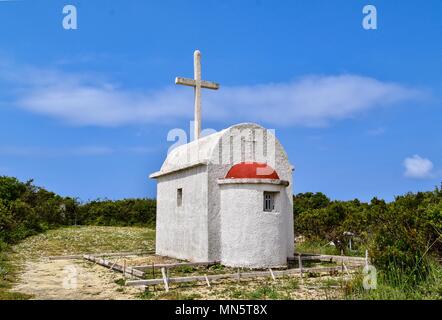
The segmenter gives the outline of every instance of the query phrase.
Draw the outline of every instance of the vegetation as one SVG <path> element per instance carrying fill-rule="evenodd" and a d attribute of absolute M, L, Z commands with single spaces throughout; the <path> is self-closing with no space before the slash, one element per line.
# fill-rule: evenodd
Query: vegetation
<path fill-rule="evenodd" d="M 48 230 L 43 233 L 29 237 L 10 247 L 10 250 L 0 253 L 0 300 L 9 299 L 25 299 L 42 288 L 32 288 L 34 279 L 41 285 L 48 285 L 52 286 L 45 297 L 40 294 L 39 298 L 45 298 L 55 292 L 61 300 L 73 293 L 65 290 L 61 287 L 51 285 L 63 277 L 63 273 L 56 273 L 63 269 L 55 262 L 49 262 L 40 258 L 55 255 L 72 255 L 86 253 L 94 253 L 132 251 L 136 252 L 153 250 L 155 245 L 155 230 L 147 227 L 78 226 L 71 226 Z M 103 273 L 98 273 L 96 278 L 85 276 L 90 282 L 94 281 L 97 286 L 96 290 L 83 291 L 81 296 L 87 299 L 94 298 L 95 294 L 100 293 L 102 297 L 112 297 L 112 292 L 108 291 L 101 293 L 107 285 L 113 281 L 111 276 L 110 279 L 103 278 L 103 274 L 109 274 L 108 270 L 103 267 Z M 35 278 L 27 278 L 28 288 L 19 290 L 28 294 L 13 292 L 9 290 L 17 280 L 19 273 L 26 276 L 30 272 L 31 276 L 35 271 Z M 46 271 L 41 278 L 38 269 L 41 265 Z M 80 263 L 78 267 L 92 268 L 91 264 Z M 109 273 L 115 278 L 120 277 L 118 273 Z M 31 264 L 34 271 L 30 271 L 26 266 Z M 69 265 L 74 261 L 60 261 Z M 123 288 L 126 292 L 128 288 Z"/>
<path fill-rule="evenodd" d="M 7 244 L 15 243 L 27 237 L 56 227 L 78 225 L 135 226 L 154 226 L 155 221 L 156 201 L 149 199 L 128 199 L 115 201 L 107 200 L 98 200 L 82 204 L 76 199 L 68 197 L 62 197 L 39 187 L 34 186 L 32 180 L 23 183 L 12 177 L 0 176 L 0 251 L 4 250 Z"/>
<path fill-rule="evenodd" d="M 8 293 L 6 289 L 10 287 L 12 280 L 16 277 L 17 266 L 10 261 L 9 246 L 18 242 L 30 236 L 36 235 L 48 230 L 62 227 L 79 225 L 114 226 L 153 226 L 155 221 L 156 201 L 149 199 L 129 199 L 116 201 L 104 200 L 98 200 L 87 203 L 81 203 L 76 199 L 68 197 L 62 197 L 43 188 L 33 185 L 33 181 L 22 182 L 12 177 L 0 176 L 0 299 L 19 299 L 28 297 L 17 293 Z M 84 232 L 80 238 L 73 233 L 66 232 L 62 239 L 71 239 L 67 242 L 56 239 L 51 239 L 51 233 L 47 233 L 41 236 L 50 244 L 45 250 L 50 251 L 58 244 L 57 250 L 53 250 L 51 254 L 60 254 L 72 251 L 81 252 L 88 252 L 87 248 L 93 247 L 103 249 L 103 247 L 110 251 L 124 240 L 124 249 L 128 248 L 130 230 L 126 229 L 123 235 L 108 228 L 108 232 L 113 232 L 113 240 L 105 245 L 96 242 L 103 238 L 97 237 L 97 231 L 101 233 L 106 230 L 95 230 L 88 228 L 92 233 Z M 154 236 L 154 230 L 144 229 L 144 241 L 151 241 Z M 30 255 L 42 251 L 28 250 Z M 80 245 L 84 250 L 76 250 Z M 144 244 L 139 241 L 138 246 Z M 67 248 L 66 243 L 70 244 Z"/>
<path fill-rule="evenodd" d="M 391 269 L 385 270 L 379 270 L 377 276 L 377 288 L 374 290 L 365 290 L 363 286 L 363 274 L 358 274 L 352 281 L 348 282 L 344 288 L 345 299 L 383 300 L 412 300 L 431 299 L 440 300 L 442 297 L 442 269 L 439 264 L 433 262 L 430 265 L 426 278 L 421 279 L 418 283 L 411 281 L 410 275 L 400 270 L 395 270 Z"/>
<path fill-rule="evenodd" d="M 305 193 L 294 196 L 295 233 L 298 238 L 297 250 L 301 252 L 312 252 L 332 254 L 363 255 L 367 248 L 371 260 L 378 270 L 378 290 L 367 291 L 362 289 L 362 275 L 345 286 L 345 292 L 348 298 L 376 299 L 381 298 L 442 298 L 442 270 L 439 261 L 442 251 L 442 189 L 436 188 L 429 192 L 410 193 L 396 197 L 394 201 L 388 203 L 375 197 L 367 204 L 356 199 L 351 201 L 333 201 L 321 193 Z M 112 243 L 102 244 L 96 234 L 106 231 L 93 229 L 102 226 L 126 226 L 153 227 L 155 223 L 156 201 L 151 199 L 99 200 L 83 203 L 71 197 L 63 197 L 34 185 L 32 181 L 22 182 L 12 177 L 0 176 L 0 289 L 4 289 L 13 277 L 16 267 L 8 262 L 6 253 L 10 244 L 16 244 L 29 236 L 38 235 L 41 244 L 48 240 L 47 249 L 29 250 L 29 254 L 43 251 L 47 254 L 67 254 L 71 252 L 86 252 L 90 244 L 106 251 L 112 251 L 121 241 L 127 249 L 128 234 L 109 229 L 113 235 Z M 247 293 L 236 292 L 236 296 L 246 298 L 272 298 L 275 294 L 272 286 L 266 286 Z M 44 232 L 56 228 L 64 231 L 63 241 L 51 236 L 52 231 Z M 154 233 L 153 229 L 145 228 L 146 232 L 143 236 L 153 246 Z M 197 270 L 193 268 L 183 268 L 180 273 L 191 274 Z M 96 226 L 86 228 L 84 233 L 75 233 L 86 225 Z M 9 298 L 20 298 L 20 295 L 10 294 Z M 348 247 L 351 239 L 352 250 Z"/>
<path fill-rule="evenodd" d="M 108 200 L 97 200 L 78 206 L 79 223 L 83 225 L 121 226 L 136 226 L 155 227 L 156 201 L 151 199 L 125 199 L 116 201 Z"/>
<path fill-rule="evenodd" d="M 324 195 L 320 193 L 311 193 L 299 194 L 294 197 L 295 231 L 297 235 L 303 235 L 307 240 L 300 245 L 301 249 L 316 247 L 316 251 L 333 250 L 338 254 L 342 249 L 347 254 L 361 253 L 367 249 L 371 260 L 378 270 L 378 282 L 383 290 L 376 290 L 372 292 L 370 297 L 383 297 L 386 292 L 395 292 L 392 297 L 396 297 L 396 292 L 402 292 L 402 297 L 413 297 L 420 288 L 433 287 L 442 296 L 440 289 L 442 282 L 442 270 L 440 264 L 436 262 L 440 258 L 442 251 L 442 191 L 438 188 L 431 192 L 409 193 L 403 196 L 396 197 L 394 201 L 390 203 L 375 198 L 369 203 L 362 203 L 358 200 L 348 201 L 331 201 Z M 355 293 L 356 297 L 367 297 L 368 291 L 361 295 L 362 283 L 356 283 L 350 291 Z M 355 252 L 350 252 L 348 245 L 351 236 Z M 333 246 L 326 246 L 331 242 Z"/>
<path fill-rule="evenodd" d="M 71 255 L 87 253 L 123 252 L 138 251 L 149 251 L 154 250 L 155 242 L 155 230 L 143 227 L 126 227 L 82 226 L 69 226 L 50 230 L 44 233 L 30 237 L 13 246 L 16 258 L 21 260 L 28 259 L 37 259 L 43 257 L 58 255 Z"/>
<path fill-rule="evenodd" d="M 12 264 L 9 258 L 5 252 L 0 251 L 0 300 L 22 300 L 31 298 L 28 295 L 14 292 L 10 292 L 7 290 L 11 287 L 11 283 L 13 283 L 17 272 L 15 264 Z"/>

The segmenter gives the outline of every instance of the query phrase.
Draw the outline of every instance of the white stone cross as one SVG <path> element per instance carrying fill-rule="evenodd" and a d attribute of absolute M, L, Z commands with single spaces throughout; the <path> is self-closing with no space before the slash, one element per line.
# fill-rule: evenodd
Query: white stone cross
<path fill-rule="evenodd" d="M 195 108 L 194 113 L 195 120 L 194 123 L 194 139 L 197 140 L 200 138 L 201 128 L 201 89 L 204 88 L 215 90 L 219 90 L 219 84 L 209 81 L 201 80 L 201 53 L 198 49 L 194 53 L 194 79 L 176 77 L 175 82 L 177 84 L 189 86 L 194 87 L 195 96 L 194 107 Z"/>

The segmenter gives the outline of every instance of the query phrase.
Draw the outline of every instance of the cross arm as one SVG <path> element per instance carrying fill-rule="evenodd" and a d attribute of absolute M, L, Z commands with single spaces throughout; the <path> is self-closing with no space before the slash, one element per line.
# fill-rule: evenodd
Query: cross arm
<path fill-rule="evenodd" d="M 175 82 L 177 84 L 195 87 L 196 85 L 196 81 L 193 79 L 178 77 L 176 77 Z M 218 83 L 202 80 L 201 81 L 201 87 L 204 88 L 215 90 L 218 90 L 220 86 Z"/>

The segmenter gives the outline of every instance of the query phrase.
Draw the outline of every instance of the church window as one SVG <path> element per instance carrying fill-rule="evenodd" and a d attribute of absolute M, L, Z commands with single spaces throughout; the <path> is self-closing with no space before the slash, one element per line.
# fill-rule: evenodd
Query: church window
<path fill-rule="evenodd" d="M 177 191 L 177 206 L 180 207 L 182 206 L 182 197 L 183 197 L 182 193 L 183 189 L 182 188 L 178 188 Z"/>
<path fill-rule="evenodd" d="M 271 212 L 275 210 L 275 200 L 276 192 L 264 192 L 264 197 L 263 210 L 267 212 Z"/>

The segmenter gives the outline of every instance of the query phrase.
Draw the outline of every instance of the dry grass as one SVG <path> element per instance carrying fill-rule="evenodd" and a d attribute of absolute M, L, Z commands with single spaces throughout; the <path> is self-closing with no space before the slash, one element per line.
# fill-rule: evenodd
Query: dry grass
<path fill-rule="evenodd" d="M 57 229 L 27 239 L 13 247 L 13 252 L 7 255 L 10 262 L 18 269 L 18 275 L 15 279 L 14 289 L 10 293 L 11 297 L 25 297 L 29 294 L 38 299 L 182 299 L 342 299 L 341 277 L 317 276 L 306 277 L 302 284 L 298 276 L 287 276 L 273 281 L 270 277 L 251 280 L 215 280 L 209 288 L 204 282 L 192 283 L 172 284 L 171 291 L 165 292 L 163 286 L 151 287 L 145 292 L 122 286 L 123 282 L 121 274 L 112 272 L 105 268 L 80 260 L 72 260 L 53 262 L 43 258 L 52 255 L 69 255 L 74 254 L 150 250 L 154 250 L 155 231 L 147 228 L 82 226 Z M 216 265 L 208 267 L 182 267 L 170 270 L 170 276 L 186 276 L 206 274 L 235 273 L 237 269 Z M 74 265 L 79 273 L 79 288 L 74 291 L 64 290 L 61 285 L 64 270 L 67 265 Z M 176 259 L 154 256 L 142 256 L 126 259 L 127 265 L 139 265 L 155 263 L 169 263 L 180 262 Z M 153 276 L 147 273 L 147 279 Z M 115 256 L 108 259 L 115 261 Z"/>
<path fill-rule="evenodd" d="M 64 297 L 63 292 L 57 291 L 61 284 L 59 280 L 64 271 L 64 266 L 48 261 L 44 258 L 53 255 L 65 255 L 89 253 L 153 250 L 155 241 L 155 233 L 153 229 L 137 227 L 111 227 L 89 226 L 79 226 L 77 227 L 67 227 L 49 231 L 45 233 L 30 237 L 16 245 L 9 251 L 2 254 L 2 258 L 6 260 L 4 265 L 8 268 L 6 275 L 0 279 L 0 299 L 41 298 L 57 298 L 53 293 L 59 294 L 58 298 L 63 299 L 73 297 L 89 299 L 90 298 L 111 297 L 111 295 L 101 295 L 97 293 L 81 296 L 68 291 Z M 99 282 L 99 279 L 108 279 L 113 285 L 113 278 L 108 278 L 106 273 L 101 273 L 101 267 L 89 271 L 91 265 L 76 261 L 68 261 L 64 264 L 74 264 L 90 282 L 100 283 L 105 288 L 105 281 Z M 48 287 L 47 293 L 34 287 L 40 283 L 43 287 L 45 279 L 49 282 L 57 283 L 57 287 Z M 123 291 L 116 284 L 113 289 Z"/>
<path fill-rule="evenodd" d="M 95 253 L 146 250 L 154 250 L 155 236 L 155 232 L 153 229 L 138 227 L 111 227 L 89 226 L 80 226 L 76 227 L 67 227 L 49 231 L 29 238 L 14 246 L 13 250 L 18 258 L 32 259 L 56 255 L 66 255 L 86 253 Z"/>

